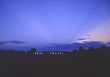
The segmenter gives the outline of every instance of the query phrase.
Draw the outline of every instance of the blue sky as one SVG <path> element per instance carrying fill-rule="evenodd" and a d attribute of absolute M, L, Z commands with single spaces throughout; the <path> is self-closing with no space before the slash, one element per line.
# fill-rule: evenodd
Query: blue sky
<path fill-rule="evenodd" d="M 9 44 L 0 45 L 0 46 L 6 48 L 4 47 L 14 46 L 15 48 L 21 46 L 31 46 L 29 47 L 39 46 L 41 47 L 50 45 L 51 43 L 60 44 L 70 44 L 74 42 L 82 42 L 82 40 L 78 40 L 76 39 L 83 38 L 92 38 L 90 39 L 85 39 L 85 41 L 96 41 L 109 42 L 110 40 L 110 15 L 110 1 L 108 0 L 0 0 L 0 42 L 9 41 L 24 41 L 27 43 L 18 44 L 20 45 L 12 44 L 14 45 L 7 43 Z"/>

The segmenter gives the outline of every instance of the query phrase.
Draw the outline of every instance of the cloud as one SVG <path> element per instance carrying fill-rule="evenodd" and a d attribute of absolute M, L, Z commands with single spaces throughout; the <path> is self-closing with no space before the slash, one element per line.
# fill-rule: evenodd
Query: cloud
<path fill-rule="evenodd" d="M 0 45 L 9 44 L 7 43 L 18 44 L 22 44 L 27 42 L 24 41 L 13 40 L 11 41 L 2 41 L 1 40 Z"/>
<path fill-rule="evenodd" d="M 110 42 L 109 42 L 105 44 L 108 46 L 110 46 Z"/>
<path fill-rule="evenodd" d="M 86 42 L 86 41 L 82 43 L 74 42 L 76 43 L 66 44 L 57 44 L 51 43 L 52 46 L 48 47 L 47 48 L 47 49 L 54 50 L 65 50 L 70 51 L 74 49 L 78 49 L 80 47 L 86 48 L 91 47 L 97 48 L 102 46 L 106 44 L 100 41 L 94 41 Z"/>
<path fill-rule="evenodd" d="M 80 38 L 78 39 L 76 40 L 83 40 L 92 39 L 90 38 Z"/>
<path fill-rule="evenodd" d="M 82 46 L 85 47 L 99 47 L 104 45 L 106 44 L 100 41 L 93 41 L 87 42 L 85 41 Z"/>
<path fill-rule="evenodd" d="M 106 43 L 109 44 L 110 44 L 110 42 Z"/>

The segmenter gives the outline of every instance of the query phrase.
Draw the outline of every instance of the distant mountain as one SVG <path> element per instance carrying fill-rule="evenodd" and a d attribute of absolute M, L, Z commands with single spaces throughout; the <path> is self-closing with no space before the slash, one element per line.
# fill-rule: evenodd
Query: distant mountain
<path fill-rule="evenodd" d="M 22 50 L 30 50 L 31 48 L 35 48 L 39 51 L 71 51 L 75 49 L 79 49 L 77 48 L 81 47 L 85 48 L 92 47 L 96 48 L 104 45 L 110 46 L 110 42 L 106 43 L 104 43 L 100 41 L 93 41 L 89 42 L 77 43 L 77 42 L 69 44 L 58 44 L 52 43 L 48 46 L 43 47 L 41 46 L 42 47 L 34 46 L 35 47 L 31 46 L 22 47 L 18 47 L 14 46 L 16 47 L 13 46 L 9 47 L 1 46 L 0 49 L 9 49 Z"/>
<path fill-rule="evenodd" d="M 58 51 L 62 50 L 67 51 L 71 51 L 75 49 L 78 49 L 80 47 L 86 48 L 91 47 L 97 48 L 98 47 L 105 45 L 105 43 L 98 41 L 90 41 L 92 42 L 87 42 L 79 43 L 65 44 L 56 44 L 52 43 L 51 45 L 53 46 L 49 46 L 41 49 L 44 50 L 42 49 L 49 51 L 60 50 Z M 40 49 L 39 48 L 39 50 L 40 50 Z"/>
<path fill-rule="evenodd" d="M 110 46 L 110 42 L 109 42 L 105 44 L 108 46 Z"/>
<path fill-rule="evenodd" d="M 86 42 L 82 43 L 82 47 L 85 47 L 83 48 L 88 47 L 95 47 L 96 48 L 101 46 L 106 45 L 106 44 L 100 41 L 92 41 L 90 42 Z"/>

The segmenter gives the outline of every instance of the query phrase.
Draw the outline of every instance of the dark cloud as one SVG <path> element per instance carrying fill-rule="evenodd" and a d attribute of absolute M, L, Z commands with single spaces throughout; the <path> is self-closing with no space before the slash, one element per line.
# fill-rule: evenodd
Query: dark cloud
<path fill-rule="evenodd" d="M 27 43 L 24 41 L 13 40 L 11 41 L 2 41 L 1 40 L 0 45 L 2 45 L 10 43 L 14 44 L 18 44 Z"/>
<path fill-rule="evenodd" d="M 65 44 L 57 44 L 51 43 L 52 46 L 48 47 L 47 48 L 47 49 L 58 50 L 65 50 L 70 51 L 74 49 L 78 49 L 80 47 L 86 48 L 90 47 L 94 47 L 95 48 L 100 47 L 106 44 L 102 43 L 104 42 L 98 41 L 92 41 L 88 42 L 86 41 L 82 43 L 75 42 L 77 43 Z"/>
<path fill-rule="evenodd" d="M 86 42 L 82 43 L 82 46 L 85 47 L 99 47 L 104 45 L 106 44 L 100 41 L 94 41 L 88 42 L 84 41 Z"/>
<path fill-rule="evenodd" d="M 109 44 L 110 44 L 110 42 L 106 43 Z"/>
<path fill-rule="evenodd" d="M 24 41 L 8 41 L 8 42 L 16 44 L 27 43 Z"/>
<path fill-rule="evenodd" d="M 109 42 L 105 44 L 108 46 L 110 46 L 110 42 Z"/>
<path fill-rule="evenodd" d="M 90 38 L 80 38 L 78 39 L 76 40 L 83 40 L 92 39 Z"/>

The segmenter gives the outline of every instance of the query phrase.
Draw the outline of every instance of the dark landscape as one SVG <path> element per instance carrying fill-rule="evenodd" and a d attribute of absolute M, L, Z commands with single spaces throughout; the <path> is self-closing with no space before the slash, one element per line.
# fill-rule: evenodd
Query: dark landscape
<path fill-rule="evenodd" d="M 3 51 L 1 49 L 0 54 L 0 77 L 105 77 L 110 76 L 110 47 L 103 46 L 99 48 L 93 48 L 91 47 L 87 49 L 82 49 L 84 48 L 80 47 L 79 50 L 73 50 L 73 52 L 62 52 L 62 54 L 56 54 L 60 52 L 59 51 L 53 52 L 55 54 L 50 54 L 49 52 L 45 52 L 42 54 L 34 54 L 37 53 L 41 53 L 35 50 L 37 49 L 33 48 L 29 51 L 27 53 L 22 51 Z"/>

